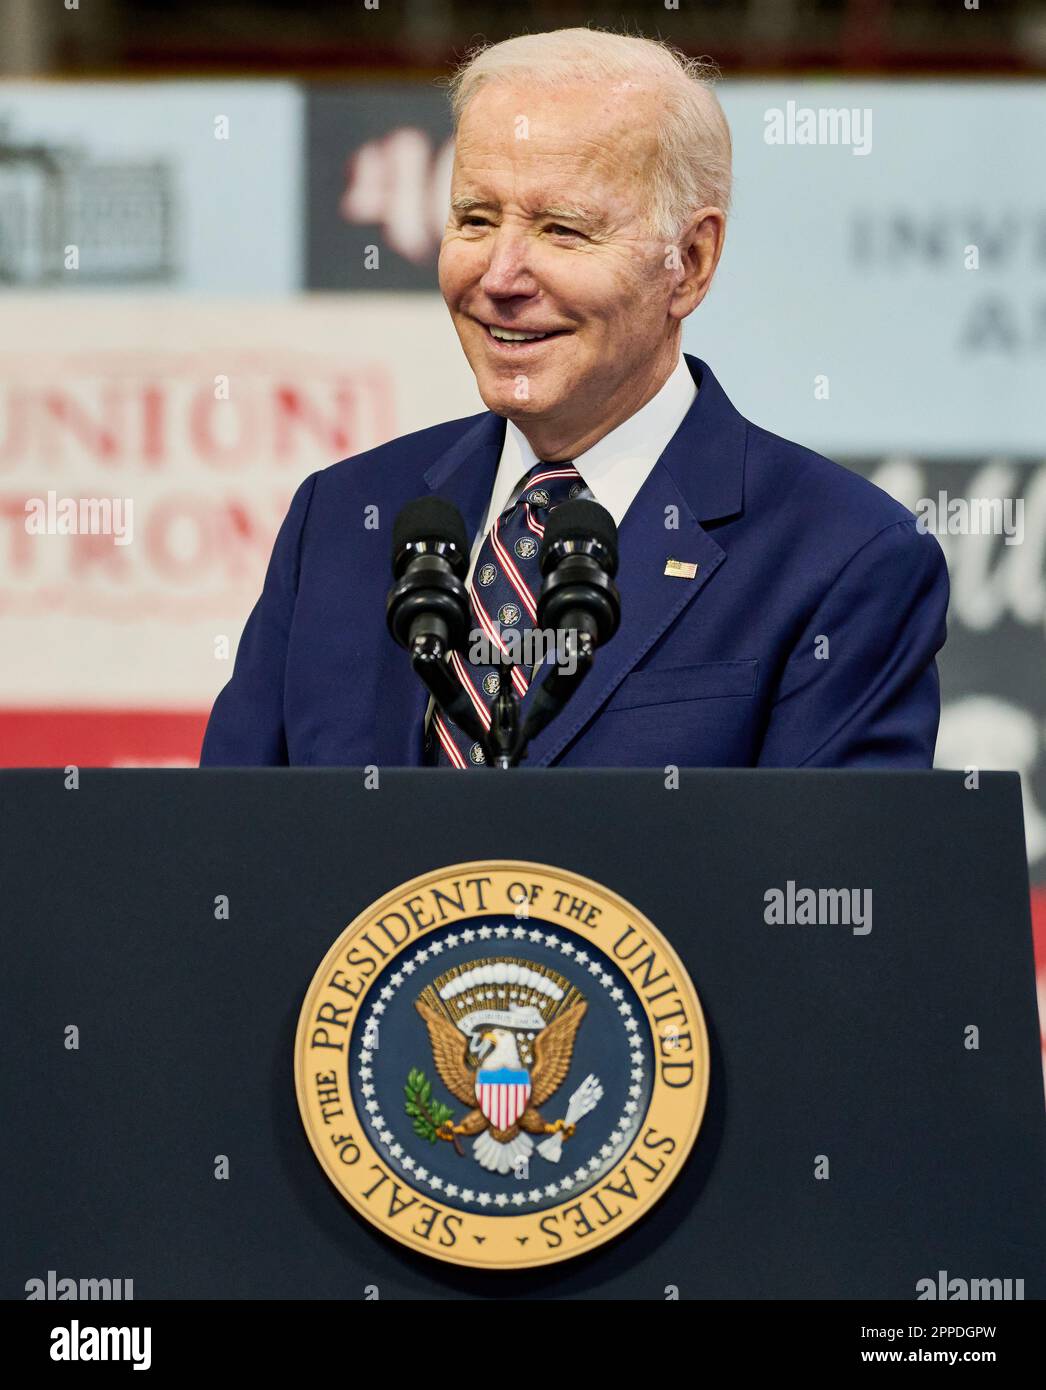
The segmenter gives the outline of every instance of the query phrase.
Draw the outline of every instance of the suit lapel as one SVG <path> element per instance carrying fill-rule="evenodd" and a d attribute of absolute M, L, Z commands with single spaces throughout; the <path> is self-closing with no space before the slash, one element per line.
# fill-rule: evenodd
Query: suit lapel
<path fill-rule="evenodd" d="M 625 517 L 619 532 L 619 569 L 616 581 L 622 597 L 621 626 L 609 643 L 597 651 L 593 667 L 561 714 L 530 744 L 526 766 L 547 766 L 592 718 L 634 666 L 698 594 L 725 558 L 719 546 L 697 523 L 668 471 L 655 465 Z M 670 557 L 698 565 L 694 579 L 665 576 L 665 566 Z M 679 512 L 679 530 L 665 529 L 666 508 L 675 506 Z M 535 684 L 544 678 L 544 671 L 538 671 Z"/>
<path fill-rule="evenodd" d="M 742 509 L 746 422 L 733 408 L 705 363 L 689 356 L 686 361 L 700 387 L 699 394 L 677 432 L 649 474 L 619 528 L 619 569 L 617 582 L 622 598 L 622 619 L 617 635 L 597 653 L 593 668 L 566 707 L 530 745 L 525 766 L 548 766 L 594 717 L 628 673 L 698 595 L 727 556 L 699 523 L 735 514 Z M 669 558 L 698 566 L 693 580 L 664 574 Z M 678 519 L 678 530 L 665 525 L 667 518 Z"/>
<path fill-rule="evenodd" d="M 425 482 L 430 490 L 452 502 L 463 515 L 470 547 L 484 519 L 493 492 L 505 431 L 505 419 L 487 412 L 444 454 L 434 462 L 424 475 Z"/>

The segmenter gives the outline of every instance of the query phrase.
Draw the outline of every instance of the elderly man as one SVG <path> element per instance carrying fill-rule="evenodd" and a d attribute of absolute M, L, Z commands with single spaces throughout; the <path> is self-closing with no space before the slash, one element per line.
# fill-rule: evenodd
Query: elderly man
<path fill-rule="evenodd" d="M 732 406 L 707 363 L 681 353 L 681 325 L 707 295 L 722 251 L 730 189 L 730 136 L 707 69 L 650 40 L 572 29 L 514 39 L 481 51 L 457 74 L 452 87 L 457 136 L 450 213 L 440 253 L 440 286 L 488 412 L 425 429 L 314 474 L 299 487 L 277 540 L 261 597 L 246 626 L 232 678 L 215 703 L 200 762 L 212 765 L 439 765 L 470 769 L 483 761 L 482 748 L 436 711 L 383 624 L 391 520 L 406 501 L 428 493 L 454 501 L 474 537 L 470 589 L 477 625 L 488 631 L 534 619 L 539 541 L 550 511 L 569 496 L 594 497 L 620 526 L 621 626 L 564 712 L 530 744 L 529 766 L 927 767 L 932 761 L 940 708 L 935 655 L 944 642 L 948 587 L 941 549 L 904 508 L 859 476 L 747 422 Z M 506 668 L 523 698 L 538 672 L 480 664 L 454 654 L 455 674 L 485 720 Z M 375 505 L 383 526 L 364 525 Z"/>

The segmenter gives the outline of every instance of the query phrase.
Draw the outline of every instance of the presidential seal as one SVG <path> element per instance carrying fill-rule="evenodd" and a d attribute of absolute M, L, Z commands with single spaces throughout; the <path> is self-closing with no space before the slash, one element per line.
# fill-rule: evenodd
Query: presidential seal
<path fill-rule="evenodd" d="M 640 1220 L 677 1177 L 698 1135 L 710 1076 L 707 1032 L 695 987 L 665 937 L 629 903 L 592 880 L 549 866 L 519 861 L 479 861 L 442 868 L 397 887 L 357 917 L 336 940 L 313 978 L 301 1010 L 295 1044 L 295 1082 L 302 1119 L 314 1152 L 339 1193 L 369 1222 L 413 1250 L 448 1262 L 480 1268 L 522 1268 L 557 1262 L 596 1248 Z"/>

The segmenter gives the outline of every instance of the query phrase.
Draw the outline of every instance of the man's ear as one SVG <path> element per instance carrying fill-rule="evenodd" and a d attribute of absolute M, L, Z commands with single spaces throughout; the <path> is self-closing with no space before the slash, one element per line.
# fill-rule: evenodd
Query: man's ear
<path fill-rule="evenodd" d="M 718 207 L 705 207 L 698 210 L 685 226 L 674 248 L 678 280 L 672 294 L 669 311 L 672 316 L 681 320 L 688 316 L 701 303 L 708 291 L 721 255 L 725 238 L 726 216 Z"/>

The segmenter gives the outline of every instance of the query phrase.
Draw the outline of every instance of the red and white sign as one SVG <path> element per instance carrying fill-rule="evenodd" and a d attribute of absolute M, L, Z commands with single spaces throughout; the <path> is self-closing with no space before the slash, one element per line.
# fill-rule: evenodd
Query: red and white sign
<path fill-rule="evenodd" d="M 204 722 L 215 695 L 229 677 L 241 628 L 260 591 L 275 534 L 298 483 L 309 473 L 403 433 L 480 408 L 443 305 L 432 296 L 355 296 L 263 303 L 213 302 L 196 305 L 164 298 L 57 300 L 40 295 L 7 299 L 0 331 L 0 651 L 0 766 L 195 764 Z M 51 518 L 62 499 L 134 520 L 129 534 L 27 528 L 27 502 Z"/>

